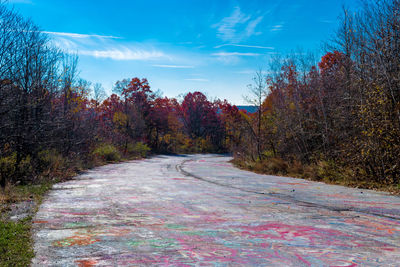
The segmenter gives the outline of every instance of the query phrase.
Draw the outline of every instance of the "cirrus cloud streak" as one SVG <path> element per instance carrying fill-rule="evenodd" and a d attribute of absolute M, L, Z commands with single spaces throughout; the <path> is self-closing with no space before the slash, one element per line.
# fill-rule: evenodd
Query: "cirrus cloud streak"
<path fill-rule="evenodd" d="M 74 38 L 94 38 L 113 39 L 122 39 L 121 37 L 111 36 L 102 35 L 92 34 L 86 34 L 74 33 L 60 32 L 42 31 L 42 33 L 59 36 Z"/>
<path fill-rule="evenodd" d="M 221 57 L 240 56 L 251 57 L 259 56 L 262 54 L 256 53 L 249 53 L 233 52 L 217 52 L 219 53 L 214 53 L 211 55 Z"/>
<path fill-rule="evenodd" d="M 153 51 L 135 50 L 128 48 L 120 49 L 98 50 L 82 50 L 78 51 L 79 55 L 96 57 L 97 58 L 107 58 L 115 60 L 151 60 L 158 59 L 166 57 L 164 53 L 157 51 Z"/>
<path fill-rule="evenodd" d="M 177 65 L 153 65 L 154 67 L 165 68 L 180 69 L 192 69 L 195 67 L 193 66 Z"/>

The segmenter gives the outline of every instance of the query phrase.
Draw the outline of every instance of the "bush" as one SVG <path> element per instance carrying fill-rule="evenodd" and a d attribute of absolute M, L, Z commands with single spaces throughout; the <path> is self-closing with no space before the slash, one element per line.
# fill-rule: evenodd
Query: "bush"
<path fill-rule="evenodd" d="M 24 158 L 23 158 L 20 163 L 19 163 L 16 171 L 17 175 L 17 177 L 22 179 L 22 182 L 25 182 L 27 179 L 32 178 L 34 170 L 32 166 L 31 156 L 28 156 Z"/>
<path fill-rule="evenodd" d="M 292 176 L 298 176 L 302 177 L 304 173 L 304 168 L 303 164 L 299 161 L 298 160 L 294 160 L 289 166 L 288 170 L 288 174 Z"/>
<path fill-rule="evenodd" d="M 197 143 L 196 141 L 196 145 L 198 148 L 199 152 L 203 153 L 207 153 L 213 152 L 214 148 L 213 144 L 212 143 L 209 139 L 209 138 L 206 139 L 202 138 L 198 138 Z"/>
<path fill-rule="evenodd" d="M 326 182 L 329 182 L 341 180 L 342 176 L 339 166 L 336 165 L 334 161 L 319 161 L 316 166 L 317 174 L 318 178 Z"/>
<path fill-rule="evenodd" d="M 279 158 L 270 158 L 263 160 L 256 163 L 255 168 L 256 170 L 264 173 L 275 174 L 280 174 L 284 175 L 287 174 L 288 170 L 288 165 L 283 159 Z"/>
<path fill-rule="evenodd" d="M 117 148 L 114 146 L 110 144 L 103 144 L 94 150 L 93 154 L 98 158 L 99 158 L 104 161 L 109 162 L 121 161 L 121 155 Z"/>
<path fill-rule="evenodd" d="M 7 181 L 11 181 L 12 177 L 15 175 L 15 171 L 16 159 L 14 155 L 6 157 L 1 157 L 0 160 L 0 183 L 1 187 L 5 187 Z"/>
<path fill-rule="evenodd" d="M 151 149 L 148 146 L 148 145 L 141 142 L 137 142 L 132 148 L 129 152 L 139 156 L 142 157 L 147 157 L 147 156 Z"/>
<path fill-rule="evenodd" d="M 16 159 L 17 157 L 15 152 L 12 155 L 0 158 L 0 182 L 1 186 L 5 186 L 5 182 L 17 182 L 19 179 L 23 184 L 28 178 L 32 178 L 33 174 L 33 170 L 31 162 L 31 158 L 32 157 L 28 156 L 22 159 L 20 163 L 16 167 Z"/>
<path fill-rule="evenodd" d="M 262 154 L 264 158 L 273 158 L 274 156 L 274 154 L 272 150 L 265 150 L 267 151 L 263 151 Z"/>
<path fill-rule="evenodd" d="M 48 174 L 56 172 L 58 170 L 62 169 L 66 164 L 65 160 L 62 155 L 58 153 L 55 149 L 51 149 L 53 150 L 44 150 L 39 152 L 37 162 L 38 160 L 38 170 L 44 174 Z"/>

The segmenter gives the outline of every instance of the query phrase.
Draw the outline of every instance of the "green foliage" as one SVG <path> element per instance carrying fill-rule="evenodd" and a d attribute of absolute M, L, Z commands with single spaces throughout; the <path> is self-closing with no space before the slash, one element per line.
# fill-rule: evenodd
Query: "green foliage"
<path fill-rule="evenodd" d="M 6 222 L 0 221 L 0 266 L 29 266 L 31 259 L 34 255 L 31 245 L 30 228 L 30 220 L 26 220 L 21 222 Z"/>
<path fill-rule="evenodd" d="M 128 152 L 133 154 L 144 158 L 148 156 L 148 155 L 151 150 L 148 145 L 142 142 L 137 142 L 137 143 L 130 148 L 130 150 L 128 147 Z"/>
<path fill-rule="evenodd" d="M 117 148 L 114 146 L 110 144 L 103 144 L 95 149 L 93 152 L 94 155 L 104 161 L 109 162 L 113 162 L 120 161 L 121 159 L 121 155 Z"/>
<path fill-rule="evenodd" d="M 267 150 L 262 153 L 263 158 L 270 158 L 274 157 L 274 154 L 272 150 Z"/>
<path fill-rule="evenodd" d="M 50 174 L 62 169 L 66 164 L 66 162 L 62 155 L 55 150 L 56 149 L 52 149 L 50 150 L 43 150 L 39 152 L 37 158 L 38 170 L 44 174 Z"/>
<path fill-rule="evenodd" d="M 7 157 L 1 157 L 0 160 L 0 179 L 4 184 L 6 181 L 10 181 L 15 174 L 15 170 L 16 160 L 15 156 L 9 156 Z"/>
<path fill-rule="evenodd" d="M 34 169 L 33 169 L 31 157 L 29 156 L 23 158 L 17 165 L 17 157 L 15 152 L 12 155 L 0 158 L 0 180 L 4 180 L 10 182 L 15 182 L 20 179 L 23 181 L 27 180 L 28 177 L 32 177 Z"/>
<path fill-rule="evenodd" d="M 52 187 L 53 183 L 49 182 L 45 182 L 37 185 L 20 185 L 13 187 L 12 192 L 13 195 L 15 200 L 22 201 L 30 199 L 34 199 L 37 203 L 40 203 L 45 193 L 49 191 Z"/>
<path fill-rule="evenodd" d="M 340 169 L 337 165 L 333 160 L 328 160 L 330 161 L 319 161 L 316 165 L 316 170 L 318 179 L 321 180 L 328 182 L 338 180 L 341 178 Z"/>
<path fill-rule="evenodd" d="M 19 164 L 18 164 L 16 172 L 18 176 L 19 179 L 22 179 L 22 182 L 24 182 L 33 177 L 33 175 L 34 169 L 32 165 L 32 161 L 31 156 L 26 156 L 28 157 L 23 158 Z"/>
<path fill-rule="evenodd" d="M 214 147 L 210 139 L 208 138 L 199 138 L 196 143 L 197 146 L 199 150 L 199 152 L 205 153 L 209 153 L 214 151 L 215 148 Z"/>
<path fill-rule="evenodd" d="M 5 266 L 29 266 L 34 254 L 32 246 L 31 232 L 32 218 L 28 217 L 18 222 L 12 222 L 3 220 L 0 213 L 0 267 Z M 40 204 L 45 193 L 49 191 L 53 184 L 48 182 L 37 185 L 21 185 L 15 186 L 11 185 L 3 192 L 0 191 L 0 212 L 7 211 L 7 206 L 12 203 L 30 200 L 34 201 L 36 205 Z"/>

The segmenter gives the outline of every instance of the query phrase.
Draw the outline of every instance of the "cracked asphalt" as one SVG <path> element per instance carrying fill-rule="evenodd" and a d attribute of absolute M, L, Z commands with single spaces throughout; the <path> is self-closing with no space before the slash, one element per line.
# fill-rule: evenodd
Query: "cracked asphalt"
<path fill-rule="evenodd" d="M 32 266 L 400 266 L 400 198 L 384 193 L 350 188 L 291 178 L 255 174 L 237 169 L 229 163 L 230 157 L 214 155 L 188 155 L 184 156 L 158 156 L 148 159 L 104 166 L 94 169 L 67 182 L 55 185 L 42 204 L 34 219 L 34 248 L 36 254 Z"/>

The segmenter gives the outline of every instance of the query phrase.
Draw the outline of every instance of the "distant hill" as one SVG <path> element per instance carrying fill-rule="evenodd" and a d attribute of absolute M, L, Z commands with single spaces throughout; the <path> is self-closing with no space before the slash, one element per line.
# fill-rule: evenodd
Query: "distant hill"
<path fill-rule="evenodd" d="M 256 106 L 238 106 L 236 107 L 240 110 L 244 110 L 248 113 L 256 113 L 258 109 Z"/>

